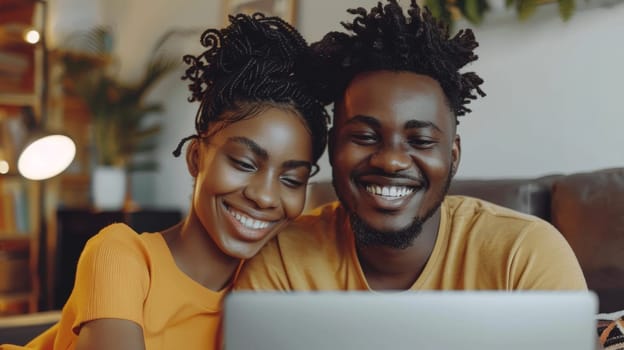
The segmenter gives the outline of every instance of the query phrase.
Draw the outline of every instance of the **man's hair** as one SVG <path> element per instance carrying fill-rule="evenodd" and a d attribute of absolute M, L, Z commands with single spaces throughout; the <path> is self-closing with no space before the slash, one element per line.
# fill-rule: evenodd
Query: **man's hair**
<path fill-rule="evenodd" d="M 197 133 L 181 140 L 174 154 L 179 155 L 181 147 L 186 140 L 212 134 L 225 125 L 253 116 L 269 108 L 273 107 L 295 111 L 302 116 L 312 136 L 314 163 L 320 158 L 326 146 L 328 115 L 310 81 L 307 66 L 310 61 L 311 51 L 307 43 L 294 27 L 277 17 L 267 17 L 259 12 L 252 15 L 240 14 L 229 16 L 230 25 L 222 29 L 208 29 L 201 35 L 201 43 L 207 49 L 197 56 L 185 54 L 184 61 L 189 65 L 182 79 L 189 80 L 190 102 L 199 101 L 200 105 L 195 120 L 195 128 Z"/>
<path fill-rule="evenodd" d="M 482 98 L 486 94 L 478 87 L 484 82 L 475 72 L 459 73 L 461 68 L 478 58 L 473 51 L 478 45 L 471 29 L 461 30 L 450 39 L 447 25 L 433 17 L 426 7 L 422 12 L 415 0 L 412 0 L 406 16 L 396 0 L 389 0 L 385 6 L 380 2 L 368 12 L 363 8 L 351 9 L 347 11 L 356 16 L 352 22 L 341 24 L 351 33 L 333 32 L 326 34 L 322 40 L 311 45 L 317 60 L 315 68 L 319 83 L 327 94 L 324 98 L 326 103 L 340 101 L 345 90 L 355 75 L 363 72 L 380 70 L 407 71 L 428 76 L 438 81 L 446 96 L 450 107 L 456 117 L 464 115 L 471 111 L 466 105 L 472 100 L 476 99 L 475 90 Z"/>

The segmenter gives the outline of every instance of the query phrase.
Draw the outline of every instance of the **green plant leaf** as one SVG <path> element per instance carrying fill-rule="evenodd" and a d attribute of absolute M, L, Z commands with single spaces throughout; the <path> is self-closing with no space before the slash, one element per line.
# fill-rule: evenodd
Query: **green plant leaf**
<path fill-rule="evenodd" d="M 518 18 L 522 21 L 526 20 L 532 16 L 535 12 L 537 8 L 537 4 L 538 6 L 537 0 L 515 0 L 517 1 L 516 5 Z"/>
<path fill-rule="evenodd" d="M 569 20 L 571 18 L 575 11 L 576 6 L 575 1 L 576 0 L 558 0 L 559 7 L 559 11 L 561 18 L 565 21 Z"/>
<path fill-rule="evenodd" d="M 458 0 L 457 5 L 461 12 L 464 17 L 469 21 L 474 24 L 479 24 L 482 22 L 485 12 L 489 10 L 489 6 L 486 0 Z"/>
<path fill-rule="evenodd" d="M 161 125 L 155 118 L 164 110 L 162 101 L 147 102 L 146 98 L 152 88 L 182 63 L 176 51 L 175 57 L 169 55 L 163 47 L 167 40 L 177 34 L 195 34 L 200 32 L 196 29 L 181 30 L 177 29 L 168 31 L 159 37 L 150 53 L 148 61 L 144 65 L 145 69 L 140 79 L 134 82 L 125 82 L 117 76 L 115 57 L 111 56 L 113 38 L 108 28 L 98 27 L 92 30 L 73 33 L 71 41 L 57 50 L 65 69 L 66 86 L 77 96 L 83 99 L 90 111 L 93 128 L 94 157 L 97 164 L 130 167 L 136 154 L 155 149 L 157 137 L 161 130 Z M 141 169 L 154 168 L 149 162 L 142 162 Z"/>
<path fill-rule="evenodd" d="M 430 10 L 432 15 L 439 20 L 443 21 L 445 23 L 450 27 L 452 27 L 453 22 L 451 14 L 447 6 L 447 0 L 426 0 L 426 5 Z"/>

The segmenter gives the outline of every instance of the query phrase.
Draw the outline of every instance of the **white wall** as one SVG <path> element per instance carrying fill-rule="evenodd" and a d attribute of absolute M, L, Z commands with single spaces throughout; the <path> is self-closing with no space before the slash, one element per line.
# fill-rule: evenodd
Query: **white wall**
<path fill-rule="evenodd" d="M 624 110 L 621 106 L 624 80 L 624 43 L 624 2 L 610 8 L 591 7 L 582 4 L 571 20 L 564 22 L 560 20 L 555 6 L 542 7 L 527 23 L 516 20 L 513 11 L 503 11 L 501 6 L 478 27 L 471 26 L 481 46 L 476 51 L 481 58 L 466 69 L 479 73 L 485 80 L 483 88 L 489 96 L 472 103 L 472 113 L 460 120 L 459 132 L 462 138 L 462 160 L 457 177 L 479 177 L 484 178 L 538 176 L 551 173 L 568 173 L 608 167 L 624 166 L 624 149 L 621 145 L 621 132 L 624 128 Z M 343 10 L 356 5 L 354 0 L 323 1 L 325 8 L 317 1 L 307 0 L 300 7 L 300 30 L 309 41 L 319 40 L 326 31 L 339 29 L 338 23 L 352 17 Z M 376 4 L 377 0 L 357 0 L 357 6 L 367 7 Z M 327 165 L 318 176 L 325 179 L 331 176 Z M 457 29 L 469 26 L 466 22 L 458 24 Z"/>
<path fill-rule="evenodd" d="M 550 173 L 568 173 L 608 167 L 624 166 L 624 153 L 620 144 L 620 134 L 624 127 L 624 113 L 621 105 L 624 53 L 624 2 L 609 9 L 599 8 L 579 10 L 569 22 L 561 22 L 554 6 L 540 8 L 537 15 L 522 24 L 508 13 L 490 15 L 485 23 L 474 30 L 481 46 L 476 50 L 481 59 L 468 67 L 484 77 L 487 97 L 472 104 L 473 113 L 461 120 L 459 131 L 462 137 L 463 155 L 458 177 L 481 177 L 485 178 L 537 176 Z M 153 0 L 89 0 L 103 3 L 102 21 L 115 25 L 117 36 L 117 50 L 123 62 L 122 72 L 130 78 L 137 74 L 153 42 L 159 34 L 172 27 L 209 27 L 222 25 L 220 1 L 191 0 L 181 1 Z M 145 198 L 156 205 L 187 209 L 191 191 L 191 181 L 182 159 L 174 159 L 170 154 L 180 138 L 193 132 L 193 120 L 197 105 L 186 103 L 187 92 L 185 83 L 179 80 L 180 72 L 163 83 L 154 94 L 154 98 L 163 97 L 166 101 L 165 129 L 158 155 L 161 161 L 159 173 L 142 177 Z M 378 0 L 299 0 L 298 28 L 310 42 L 318 40 L 329 30 L 340 30 L 339 22 L 350 19 L 345 9 L 356 6 L 369 7 Z M 200 49 L 195 36 L 175 43 L 182 53 Z M 328 179 L 331 172 L 324 158 L 318 179 Z M 60 2 L 77 0 L 54 0 Z"/>

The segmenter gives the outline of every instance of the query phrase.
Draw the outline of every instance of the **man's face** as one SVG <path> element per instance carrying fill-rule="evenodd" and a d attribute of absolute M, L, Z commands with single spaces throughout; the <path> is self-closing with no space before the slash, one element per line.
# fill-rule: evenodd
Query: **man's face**
<path fill-rule="evenodd" d="M 419 227 L 418 221 L 425 221 L 438 210 L 459 161 L 460 151 L 459 138 L 455 132 L 455 121 L 439 83 L 430 77 L 409 72 L 374 71 L 358 74 L 347 88 L 341 102 L 337 103 L 333 129 L 330 136 L 329 156 L 332 166 L 334 187 L 340 200 L 355 220 L 359 220 L 366 227 L 383 235 L 398 235 L 400 231 Z M 419 233 L 415 232 L 410 241 Z"/>

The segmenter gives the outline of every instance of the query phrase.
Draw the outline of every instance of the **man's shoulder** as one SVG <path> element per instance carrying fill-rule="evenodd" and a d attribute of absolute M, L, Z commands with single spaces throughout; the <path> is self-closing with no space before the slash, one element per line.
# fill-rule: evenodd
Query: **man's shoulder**
<path fill-rule="evenodd" d="M 281 239 L 290 239 L 302 236 L 324 236 L 336 230 L 336 225 L 340 225 L 343 221 L 345 216 L 344 210 L 338 201 L 335 201 L 316 208 L 303 214 L 287 226 L 276 236 Z"/>
<path fill-rule="evenodd" d="M 489 219 L 502 222 L 515 222 L 528 224 L 539 223 L 548 223 L 537 216 L 528 214 L 481 199 L 468 196 L 454 195 L 448 195 L 445 200 L 445 204 L 452 219 L 455 220 L 464 220 L 471 217 L 476 218 Z"/>
<path fill-rule="evenodd" d="M 532 236 L 541 241 L 546 236 L 561 236 L 557 229 L 550 223 L 538 217 L 524 213 L 489 202 L 484 200 L 465 196 L 447 196 L 445 203 L 450 227 L 453 227 L 461 231 L 469 231 L 474 235 L 494 238 L 498 241 L 505 238 L 513 240 L 526 238 L 526 236 Z"/>
<path fill-rule="evenodd" d="M 288 254 L 292 252 L 311 252 L 330 249 L 327 247 L 335 247 L 339 244 L 338 242 L 346 239 L 342 228 L 344 228 L 346 223 L 346 215 L 344 210 L 338 201 L 336 201 L 314 209 L 302 215 L 288 225 L 283 229 L 260 251 L 260 255 Z"/>

